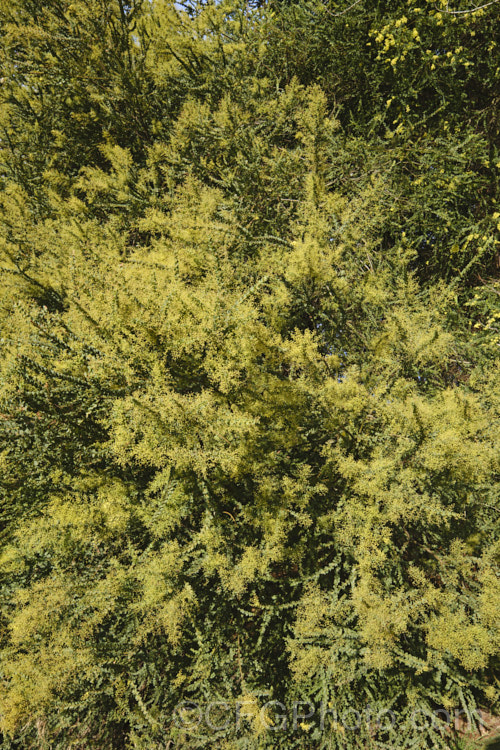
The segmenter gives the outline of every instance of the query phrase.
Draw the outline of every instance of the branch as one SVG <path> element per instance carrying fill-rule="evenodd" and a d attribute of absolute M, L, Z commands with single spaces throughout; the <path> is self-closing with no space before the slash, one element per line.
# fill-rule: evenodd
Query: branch
<path fill-rule="evenodd" d="M 456 15 L 469 14 L 486 8 L 495 4 L 500 1 L 500 0 L 492 0 L 480 6 L 477 6 L 471 9 L 465 10 L 453 11 L 448 9 L 448 7 L 445 9 L 439 8 L 435 8 L 438 10 L 452 15 Z"/>

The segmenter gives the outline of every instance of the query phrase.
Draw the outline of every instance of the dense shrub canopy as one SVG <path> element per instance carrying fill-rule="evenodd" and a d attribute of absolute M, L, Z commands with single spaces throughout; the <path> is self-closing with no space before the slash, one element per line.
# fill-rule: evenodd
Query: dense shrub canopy
<path fill-rule="evenodd" d="M 367 721 L 355 732 L 336 721 L 332 712 L 392 709 L 399 719 L 416 710 L 498 708 L 499 625 L 500 251 L 500 106 L 499 2 L 475 11 L 471 3 L 422 0 L 257 3 L 94 0 L 0 0 L 0 266 L 1 664 L 0 723 L 2 748 L 355 748 L 379 741 L 390 747 L 449 747 L 453 736 L 436 722 L 391 727 Z M 183 701 L 245 707 L 247 718 L 191 727 L 175 712 Z M 268 700 L 281 701 L 289 713 L 288 725 L 271 732 L 258 709 Z M 332 709 L 321 728 L 318 715 L 294 725 L 291 706 L 299 699 Z"/>

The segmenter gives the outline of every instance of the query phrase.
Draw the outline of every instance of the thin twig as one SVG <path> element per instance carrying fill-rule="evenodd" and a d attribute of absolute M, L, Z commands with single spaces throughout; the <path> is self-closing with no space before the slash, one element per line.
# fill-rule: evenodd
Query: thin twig
<path fill-rule="evenodd" d="M 500 291 L 490 284 L 489 284 L 481 277 L 479 273 L 477 275 L 480 280 L 483 284 L 484 285 L 490 289 L 495 293 L 500 296 Z"/>
<path fill-rule="evenodd" d="M 326 8 L 325 9 L 327 13 L 334 17 L 338 17 L 343 15 L 353 8 L 361 2 L 361 0 L 355 0 L 355 2 L 353 3 L 348 7 L 342 11 L 337 13 L 333 13 Z M 494 0 L 497 1 L 499 0 Z"/>

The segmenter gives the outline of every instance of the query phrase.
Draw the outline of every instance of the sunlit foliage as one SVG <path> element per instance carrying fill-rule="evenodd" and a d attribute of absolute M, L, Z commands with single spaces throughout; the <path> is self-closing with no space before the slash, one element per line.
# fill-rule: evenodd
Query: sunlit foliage
<path fill-rule="evenodd" d="M 250 7 L 230 1 L 184 6 L 163 0 L 125 4 L 120 0 L 0 0 L 0 273 L 1 661 L 0 723 L 4 748 L 361 748 L 376 740 L 390 747 L 451 747 L 452 733 L 439 726 L 347 730 L 329 717 L 274 732 L 263 727 L 259 707 L 267 700 L 307 700 L 343 710 L 391 709 L 403 718 L 413 709 L 498 708 L 499 624 L 500 236 L 499 4 L 461 16 L 440 2 L 279 3 Z M 216 731 L 203 726 L 189 733 L 173 715 L 181 701 L 245 703 L 247 719 Z"/>

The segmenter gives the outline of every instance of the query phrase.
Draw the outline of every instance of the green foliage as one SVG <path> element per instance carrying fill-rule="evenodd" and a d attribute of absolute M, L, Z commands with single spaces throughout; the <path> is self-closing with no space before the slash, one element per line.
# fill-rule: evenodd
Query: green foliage
<path fill-rule="evenodd" d="M 1 730 L 3 748 L 260 748 L 453 747 L 453 732 L 436 721 L 424 729 L 407 720 L 412 711 L 498 709 L 499 623 L 500 288 L 499 273 L 499 71 L 495 32 L 499 6 L 456 16 L 441 3 L 405 1 L 328 5 L 311 0 L 252 7 L 229 1 L 191 5 L 135 2 L 1 0 L 0 166 L 0 348 L 0 564 Z M 391 728 L 368 721 L 355 733 L 328 713 L 322 729 L 317 716 L 294 727 L 290 707 L 300 699 L 342 711 L 392 710 L 404 724 Z M 206 707 L 212 700 L 245 707 L 246 719 L 188 730 L 175 711 L 188 700 Z M 282 701 L 290 714 L 286 730 L 270 731 L 260 707 L 268 700 Z"/>

